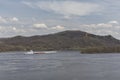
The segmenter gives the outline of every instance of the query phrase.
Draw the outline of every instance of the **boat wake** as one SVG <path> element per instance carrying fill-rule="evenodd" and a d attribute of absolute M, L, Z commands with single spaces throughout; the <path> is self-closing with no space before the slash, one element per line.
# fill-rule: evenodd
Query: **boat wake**
<path fill-rule="evenodd" d="M 27 54 L 41 54 L 52 53 L 56 53 L 58 51 L 37 51 L 29 50 L 31 51 L 24 53 Z"/>

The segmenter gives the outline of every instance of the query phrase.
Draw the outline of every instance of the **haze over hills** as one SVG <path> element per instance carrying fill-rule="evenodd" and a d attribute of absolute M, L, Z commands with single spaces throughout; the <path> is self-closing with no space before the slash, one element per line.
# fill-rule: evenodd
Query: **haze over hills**
<path fill-rule="evenodd" d="M 29 49 L 36 50 L 78 50 L 82 48 L 93 47 L 97 47 L 106 46 L 110 47 L 111 46 L 118 46 L 120 45 L 120 41 L 116 39 L 110 35 L 104 36 L 100 36 L 88 33 L 81 31 L 64 31 L 62 32 L 57 33 L 53 34 L 50 34 L 41 36 L 37 35 L 37 36 L 26 37 L 22 36 L 18 36 L 10 38 L 1 38 L 0 41 L 0 51 L 9 51 L 26 50 L 31 50 Z"/>

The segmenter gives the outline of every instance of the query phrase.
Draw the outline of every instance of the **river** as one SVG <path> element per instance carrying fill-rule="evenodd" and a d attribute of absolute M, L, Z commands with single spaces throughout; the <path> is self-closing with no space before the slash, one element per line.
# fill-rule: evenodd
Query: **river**
<path fill-rule="evenodd" d="M 57 53 L 43 54 L 24 55 L 24 52 L 12 52 L 0 53 L 0 80 L 120 80 L 120 54 L 82 54 L 81 55 L 79 51 L 58 51 Z"/>

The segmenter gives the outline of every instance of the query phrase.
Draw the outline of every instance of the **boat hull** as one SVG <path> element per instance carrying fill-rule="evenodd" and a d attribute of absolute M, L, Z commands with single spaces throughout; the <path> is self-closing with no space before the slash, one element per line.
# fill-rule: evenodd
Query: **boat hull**
<path fill-rule="evenodd" d="M 43 51 L 35 52 L 31 51 L 24 54 L 41 54 L 52 53 L 56 53 L 56 51 Z"/>
<path fill-rule="evenodd" d="M 43 52 L 33 52 L 33 54 L 46 54 Z"/>

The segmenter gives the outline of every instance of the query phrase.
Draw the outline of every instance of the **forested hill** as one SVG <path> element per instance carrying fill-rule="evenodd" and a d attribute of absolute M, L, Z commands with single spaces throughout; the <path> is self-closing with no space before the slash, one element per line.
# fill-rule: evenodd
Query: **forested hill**
<path fill-rule="evenodd" d="M 28 37 L 18 36 L 10 38 L 1 38 L 0 41 L 0 51 L 11 51 L 15 50 L 13 51 L 22 50 L 31 50 L 29 49 L 38 50 L 78 50 L 82 48 L 90 47 L 94 47 L 109 46 L 118 46 L 120 45 L 120 41 L 116 39 L 110 35 L 104 36 L 100 36 L 84 32 L 80 31 L 62 31 L 64 32 L 54 33 L 56 34 L 51 34 L 40 36 L 39 35 L 35 36 Z"/>

